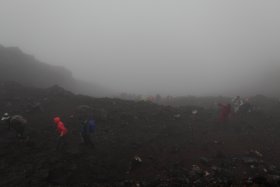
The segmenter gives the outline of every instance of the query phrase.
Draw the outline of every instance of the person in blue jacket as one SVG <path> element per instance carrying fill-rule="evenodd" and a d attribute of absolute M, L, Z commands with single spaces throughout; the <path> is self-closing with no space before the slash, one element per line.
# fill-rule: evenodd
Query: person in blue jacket
<path fill-rule="evenodd" d="M 81 128 L 81 136 L 84 144 L 90 146 L 94 146 L 91 136 L 95 131 L 96 126 L 94 118 L 91 115 L 88 119 L 84 120 L 80 120 Z"/>

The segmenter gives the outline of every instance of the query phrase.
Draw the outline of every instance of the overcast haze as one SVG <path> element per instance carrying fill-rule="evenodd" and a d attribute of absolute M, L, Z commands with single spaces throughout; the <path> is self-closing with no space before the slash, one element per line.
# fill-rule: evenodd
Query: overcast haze
<path fill-rule="evenodd" d="M 280 58 L 280 13 L 279 9 L 280 1 L 276 0 L 186 0 L 71 0 L 0 0 L 0 44 L 7 46 L 18 46 L 25 52 L 33 55 L 41 61 L 51 64 L 65 66 L 73 72 L 74 76 L 81 79 L 93 81 L 101 85 L 120 91 L 144 94 L 154 94 L 158 93 L 178 95 L 197 94 L 203 95 L 225 93 L 228 89 L 241 88 L 255 80 L 264 69 L 278 67 Z"/>

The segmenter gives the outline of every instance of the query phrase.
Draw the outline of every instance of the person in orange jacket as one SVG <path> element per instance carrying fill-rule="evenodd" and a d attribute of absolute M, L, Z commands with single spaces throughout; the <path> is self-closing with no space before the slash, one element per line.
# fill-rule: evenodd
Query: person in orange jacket
<path fill-rule="evenodd" d="M 62 149 L 61 148 L 65 142 L 65 135 L 66 135 L 68 131 L 66 127 L 65 127 L 63 122 L 61 121 L 60 117 L 55 117 L 54 119 L 54 123 L 55 123 L 57 127 L 56 129 L 58 133 L 59 136 L 58 139 L 56 147 L 56 150 Z"/>

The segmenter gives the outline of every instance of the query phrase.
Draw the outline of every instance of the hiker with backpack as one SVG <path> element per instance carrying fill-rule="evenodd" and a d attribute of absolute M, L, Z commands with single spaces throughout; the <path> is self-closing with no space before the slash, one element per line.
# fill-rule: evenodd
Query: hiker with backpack
<path fill-rule="evenodd" d="M 67 134 L 68 130 L 64 125 L 65 124 L 61 121 L 60 117 L 55 117 L 54 119 L 54 123 L 55 123 L 57 127 L 56 128 L 58 134 L 58 138 L 56 148 L 56 150 L 60 150 L 65 143 L 65 135 Z"/>
<path fill-rule="evenodd" d="M 94 118 L 91 115 L 89 118 L 85 120 L 81 119 L 80 120 L 81 127 L 80 131 L 83 143 L 88 146 L 94 146 L 94 143 L 93 143 L 91 135 L 95 132 L 96 125 L 95 122 Z"/>
<path fill-rule="evenodd" d="M 27 123 L 27 121 L 23 116 L 19 115 L 15 115 L 11 117 L 10 122 L 10 126 L 14 131 L 15 129 L 16 134 L 18 139 L 23 140 L 25 137 L 26 139 L 24 132 L 25 134 L 25 130 Z"/>

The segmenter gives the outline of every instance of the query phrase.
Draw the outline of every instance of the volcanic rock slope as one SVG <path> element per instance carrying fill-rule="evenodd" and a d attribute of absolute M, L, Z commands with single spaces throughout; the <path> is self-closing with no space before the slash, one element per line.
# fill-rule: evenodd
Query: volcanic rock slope
<path fill-rule="evenodd" d="M 49 87 L 55 84 L 57 84 L 74 92 L 98 97 L 106 95 L 106 96 L 116 94 L 115 92 L 100 85 L 94 82 L 89 82 L 76 79 L 69 70 L 61 66 L 56 66 L 45 63 L 38 60 L 33 56 L 25 53 L 18 47 L 5 47 L 0 44 L 0 81 L 14 81 L 20 83 L 20 84 L 34 87 L 45 88 Z"/>
<path fill-rule="evenodd" d="M 233 116 L 227 124 L 221 125 L 216 122 L 217 111 L 200 108 L 194 106 L 175 108 L 168 106 L 161 106 L 147 102 L 136 102 L 105 98 L 100 99 L 74 94 L 56 86 L 46 89 L 24 87 L 15 83 L 0 83 L 0 113 L 22 114 L 29 121 L 25 134 L 30 138 L 25 141 L 17 140 L 15 132 L 3 124 L 0 127 L 0 186 L 228 186 L 232 185 L 239 186 L 255 184 L 262 186 L 278 186 L 280 178 L 279 161 L 280 152 L 279 148 L 280 118 L 275 114 L 259 111 L 240 116 Z M 87 105 L 93 108 L 97 126 L 96 132 L 94 136 L 95 147 L 93 148 L 82 145 L 79 133 L 79 124 L 76 118 L 76 108 L 81 105 Z M 52 118 L 59 115 L 69 130 L 64 149 L 60 151 L 54 151 L 57 138 Z M 135 166 L 133 159 L 136 155 L 143 161 Z M 197 108 L 198 114 L 194 117 L 190 111 Z M 279 112 L 280 108 L 276 103 L 273 110 Z"/>

